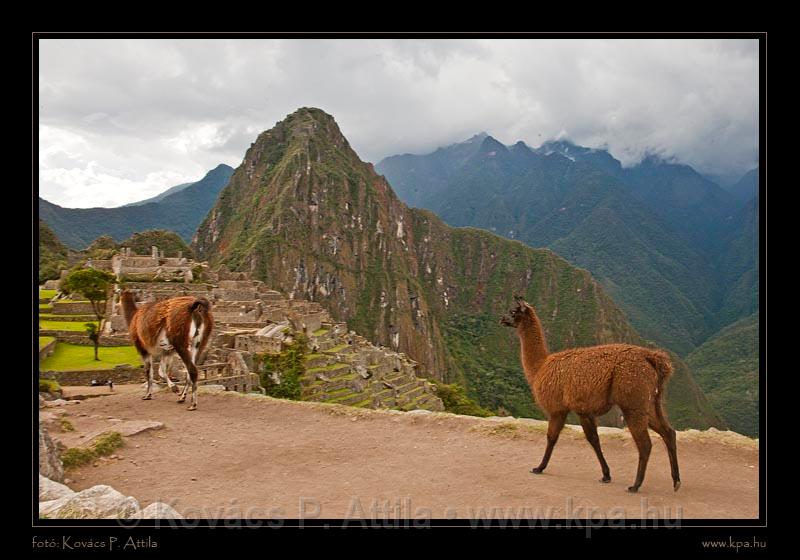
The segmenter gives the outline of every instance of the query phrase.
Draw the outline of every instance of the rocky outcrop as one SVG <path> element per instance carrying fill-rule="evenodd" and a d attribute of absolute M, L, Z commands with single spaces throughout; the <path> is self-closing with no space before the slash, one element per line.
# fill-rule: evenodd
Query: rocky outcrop
<path fill-rule="evenodd" d="M 155 502 L 142 509 L 135 498 L 126 496 L 108 485 L 99 485 L 77 492 L 64 485 L 39 475 L 39 517 L 53 519 L 183 519 L 183 516 L 167 503 Z"/>
<path fill-rule="evenodd" d="M 47 430 L 42 421 L 39 421 L 39 473 L 45 477 L 58 482 L 63 482 L 64 478 L 64 474 L 63 465 L 60 458 L 60 451 L 57 445 L 51 438 Z"/>
<path fill-rule="evenodd" d="M 126 519 L 139 512 L 140 508 L 137 499 L 125 496 L 108 485 L 98 485 L 82 491 L 66 495 L 58 499 L 39 503 L 39 515 L 59 519 Z"/>
<path fill-rule="evenodd" d="M 169 505 L 162 502 L 154 502 L 139 512 L 131 516 L 129 519 L 184 519 L 184 517 Z"/>
<path fill-rule="evenodd" d="M 65 485 L 54 481 L 39 474 L 39 501 L 42 502 L 57 500 L 71 496 L 76 493 Z"/>

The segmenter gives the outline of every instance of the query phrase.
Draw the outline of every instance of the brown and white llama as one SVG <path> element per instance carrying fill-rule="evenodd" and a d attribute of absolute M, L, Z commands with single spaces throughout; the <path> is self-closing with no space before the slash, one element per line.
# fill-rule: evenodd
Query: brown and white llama
<path fill-rule="evenodd" d="M 182 296 L 145 304 L 137 308 L 133 294 L 125 289 L 120 296 L 120 301 L 131 338 L 144 363 L 147 376 L 147 390 L 142 400 L 151 400 L 153 377 L 153 358 L 161 356 L 159 375 L 165 380 L 172 391 L 177 392 L 177 387 L 168 374 L 169 364 L 176 353 L 180 357 L 187 369 L 186 381 L 178 402 L 184 403 L 190 381 L 192 386 L 191 403 L 187 410 L 196 410 L 197 406 L 196 394 L 198 373 L 196 365 L 197 357 L 205 350 L 213 328 L 213 317 L 211 313 L 209 301 L 204 297 Z"/>
<path fill-rule="evenodd" d="M 594 450 L 602 468 L 602 483 L 611 482 L 610 471 L 602 452 L 597 431 L 596 417 L 603 415 L 615 404 L 619 406 L 638 449 L 639 457 L 636 479 L 628 491 L 637 493 L 643 481 L 651 449 L 648 426 L 658 433 L 665 442 L 669 457 L 674 490 L 681 486 L 676 447 L 676 433 L 667 420 L 663 406 L 664 387 L 672 372 L 671 359 L 665 352 L 627 344 L 612 344 L 567 350 L 549 355 L 541 324 L 533 308 L 520 297 L 515 296 L 516 304 L 501 320 L 502 324 L 516 328 L 521 345 L 521 360 L 525 375 L 535 400 L 548 415 L 547 446 L 540 465 L 532 469 L 532 473 L 541 474 L 547 466 L 556 443 L 570 410 L 578 414 L 586 438 Z"/>

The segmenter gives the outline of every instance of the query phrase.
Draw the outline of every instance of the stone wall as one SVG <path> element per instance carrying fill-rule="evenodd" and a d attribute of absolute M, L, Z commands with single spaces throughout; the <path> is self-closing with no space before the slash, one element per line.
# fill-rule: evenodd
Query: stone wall
<path fill-rule="evenodd" d="M 93 346 L 93 342 L 89 340 L 87 334 L 77 331 L 51 330 L 39 330 L 39 336 L 54 336 L 61 342 L 85 346 Z M 127 346 L 132 344 L 129 338 L 118 336 L 100 336 L 100 347 L 112 347 Z"/>
<path fill-rule="evenodd" d="M 52 304 L 53 309 L 52 313 L 57 315 L 61 314 L 68 315 L 94 315 L 94 311 L 90 302 L 72 302 L 54 301 Z"/>
<path fill-rule="evenodd" d="M 39 350 L 39 360 L 40 362 L 53 353 L 53 352 L 58 341 L 57 340 L 53 340 Z M 44 336 L 50 336 L 49 334 Z"/>
<path fill-rule="evenodd" d="M 122 365 L 114 368 L 96 370 L 52 371 L 44 372 L 40 372 L 40 378 L 47 379 L 52 379 L 64 386 L 89 386 L 92 380 L 98 380 L 104 382 L 111 380 L 115 383 L 133 383 L 146 381 L 144 370 L 143 366 L 135 367 L 128 365 Z"/>

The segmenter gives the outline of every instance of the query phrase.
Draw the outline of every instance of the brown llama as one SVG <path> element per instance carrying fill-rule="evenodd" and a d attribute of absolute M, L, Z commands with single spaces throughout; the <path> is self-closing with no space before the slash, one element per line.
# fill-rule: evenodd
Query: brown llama
<path fill-rule="evenodd" d="M 603 455 L 597 430 L 596 417 L 606 414 L 615 403 L 621 410 L 640 453 L 635 483 L 627 489 L 637 493 L 643 481 L 651 449 L 648 426 L 660 435 L 665 443 L 668 451 L 674 490 L 681 486 L 676 447 L 676 433 L 667 420 L 663 405 L 664 387 L 672 372 L 671 360 L 666 352 L 625 344 L 612 344 L 567 350 L 549 355 L 541 324 L 533 308 L 520 297 L 515 296 L 516 306 L 500 319 L 502 324 L 516 328 L 521 345 L 521 360 L 525 376 L 536 401 L 548 416 L 547 445 L 541 463 L 530 471 L 540 475 L 547 466 L 569 411 L 578 414 L 586 438 L 594 450 L 602 468 L 602 482 L 607 483 L 611 480 L 609 467 Z"/>
<path fill-rule="evenodd" d="M 131 338 L 144 363 L 147 376 L 147 390 L 142 400 L 150 400 L 153 380 L 153 358 L 161 356 L 159 373 L 173 392 L 178 392 L 177 386 L 169 377 L 167 369 L 172 358 L 177 354 L 186 366 L 187 372 L 185 385 L 177 402 L 184 403 L 190 381 L 192 386 L 191 403 L 187 410 L 196 410 L 197 406 L 196 394 L 198 373 L 196 365 L 197 357 L 205 350 L 213 328 L 213 317 L 210 311 L 210 303 L 205 297 L 183 296 L 145 304 L 137 308 L 133 295 L 130 291 L 122 291 L 120 301 Z"/>

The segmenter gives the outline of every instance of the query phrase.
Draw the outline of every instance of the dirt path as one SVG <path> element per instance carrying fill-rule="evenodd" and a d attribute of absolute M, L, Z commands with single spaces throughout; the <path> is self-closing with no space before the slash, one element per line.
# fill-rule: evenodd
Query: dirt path
<path fill-rule="evenodd" d="M 410 517 L 461 518 L 517 516 L 542 518 L 585 517 L 752 518 L 758 516 L 758 451 L 755 445 L 731 445 L 713 437 L 680 435 L 678 448 L 683 485 L 678 493 L 673 493 L 664 445 L 655 435 L 647 476 L 639 495 L 625 492 L 635 475 L 637 449 L 627 433 L 601 435 L 604 451 L 612 471 L 612 483 L 599 484 L 600 470 L 592 451 L 580 432 L 565 429 L 545 475 L 530 475 L 529 470 L 542 456 L 545 438 L 541 426 L 533 423 L 496 421 L 440 414 L 406 414 L 248 397 L 228 393 L 200 395 L 198 412 L 189 412 L 169 394 L 159 393 L 146 403 L 125 390 L 116 395 L 89 399 L 60 409 L 77 431 L 50 433 L 70 446 L 81 444 L 80 435 L 116 420 L 160 420 L 165 428 L 128 437 L 118 459 L 106 459 L 67 473 L 75 490 L 106 483 L 137 499 L 143 507 L 156 500 L 168 502 L 185 516 L 197 518 L 406 518 Z"/>

